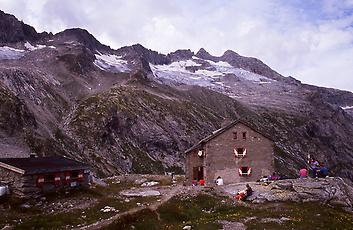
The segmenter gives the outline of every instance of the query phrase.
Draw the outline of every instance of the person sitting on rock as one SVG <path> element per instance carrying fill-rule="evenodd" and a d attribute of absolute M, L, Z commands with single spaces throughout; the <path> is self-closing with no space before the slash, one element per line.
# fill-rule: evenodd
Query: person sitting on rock
<path fill-rule="evenodd" d="M 302 167 L 299 172 L 300 179 L 301 178 L 307 178 L 308 176 L 308 170 L 304 167 Z"/>
<path fill-rule="evenodd" d="M 259 182 L 267 183 L 271 183 L 269 182 L 270 176 L 262 176 L 264 177 L 260 178 Z"/>
<path fill-rule="evenodd" d="M 246 190 L 244 190 L 246 189 L 242 190 L 236 193 L 238 194 L 235 195 L 235 199 L 239 201 L 241 201 L 245 200 L 246 196 Z"/>
<path fill-rule="evenodd" d="M 205 186 L 205 180 L 204 179 L 200 179 L 199 182 L 200 187 L 201 186 Z"/>
<path fill-rule="evenodd" d="M 195 177 L 192 181 L 192 186 L 197 186 L 198 184 L 198 182 L 196 178 Z"/>
<path fill-rule="evenodd" d="M 323 178 L 328 177 L 329 173 L 329 171 L 327 167 L 323 166 L 320 168 L 319 175 L 319 177 Z"/>
<path fill-rule="evenodd" d="M 246 184 L 246 194 L 247 196 L 245 197 L 251 196 L 253 193 L 253 191 L 249 184 Z"/>
<path fill-rule="evenodd" d="M 238 201 L 242 201 L 247 200 L 245 199 L 253 194 L 253 191 L 249 184 L 247 184 L 246 187 L 246 189 L 240 191 L 236 194 L 235 199 L 240 200 Z"/>
<path fill-rule="evenodd" d="M 216 180 L 216 185 L 219 186 L 224 185 L 223 178 L 222 180 L 221 176 L 218 176 Z"/>
<path fill-rule="evenodd" d="M 273 171 L 273 174 L 269 176 L 270 180 L 279 180 L 280 178 L 275 171 L 274 173 Z"/>
<path fill-rule="evenodd" d="M 312 171 L 314 179 L 315 178 L 319 177 L 318 176 L 318 172 L 320 171 L 320 165 L 318 161 L 314 159 L 312 159 L 311 164 L 311 166 L 310 164 Z"/>

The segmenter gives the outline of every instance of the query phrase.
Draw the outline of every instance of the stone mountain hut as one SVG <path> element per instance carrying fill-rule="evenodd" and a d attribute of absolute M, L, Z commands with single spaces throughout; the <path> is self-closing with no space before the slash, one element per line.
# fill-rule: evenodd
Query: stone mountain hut
<path fill-rule="evenodd" d="M 0 158 L 0 180 L 8 184 L 10 188 L 10 191 L 13 195 L 21 197 L 33 197 L 45 192 L 67 189 L 83 186 L 88 186 L 90 177 L 90 173 L 89 166 L 83 163 L 67 158 L 58 156 L 46 157 L 36 157 L 32 155 L 28 158 Z"/>
<path fill-rule="evenodd" d="M 204 179 L 207 185 L 214 185 L 217 177 L 221 176 L 226 184 L 255 181 L 259 179 L 263 176 L 271 175 L 274 171 L 274 143 L 271 138 L 252 127 L 252 125 L 244 121 L 236 120 L 216 131 L 211 135 L 203 139 L 186 151 L 186 179 L 188 184 L 192 184 L 192 180 L 197 180 Z"/>

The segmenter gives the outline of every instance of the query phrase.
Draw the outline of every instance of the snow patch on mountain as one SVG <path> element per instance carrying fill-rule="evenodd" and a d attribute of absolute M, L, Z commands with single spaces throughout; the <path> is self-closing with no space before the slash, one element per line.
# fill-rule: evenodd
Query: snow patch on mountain
<path fill-rule="evenodd" d="M 45 48 L 47 46 L 43 45 L 38 45 L 34 46 L 30 43 L 28 42 L 27 41 L 24 45 L 27 50 L 32 51 L 39 49 Z"/>
<path fill-rule="evenodd" d="M 94 61 L 94 65 L 95 65 L 100 69 L 105 71 L 114 72 L 126 72 L 130 71 L 130 68 L 128 67 L 128 63 L 126 60 L 122 59 L 122 56 L 118 56 L 113 54 L 103 54 L 99 52 L 97 53 L 99 54 L 95 54 L 96 60 Z"/>
<path fill-rule="evenodd" d="M 240 79 L 251 82 L 259 84 L 271 83 L 275 81 L 263 76 L 240 68 L 236 68 L 232 66 L 228 63 L 223 61 L 213 62 L 215 61 L 201 59 L 197 57 L 192 57 L 192 60 L 186 60 L 176 61 L 170 64 L 166 65 L 156 65 L 150 64 L 150 67 L 155 77 L 162 82 L 166 81 L 170 81 L 183 84 L 191 85 L 195 85 L 217 89 L 223 89 L 229 88 L 224 81 L 224 77 L 228 75 L 232 76 L 233 74 L 234 79 Z"/>
<path fill-rule="evenodd" d="M 207 61 L 212 66 L 216 68 L 216 71 L 222 73 L 223 75 L 228 74 L 233 74 L 237 76 L 246 80 L 262 83 L 267 82 L 265 83 L 269 83 L 273 81 L 275 81 L 264 76 L 248 71 L 241 68 L 236 68 L 232 66 L 228 63 L 223 61 L 216 62 L 209 60 L 204 60 Z"/>
<path fill-rule="evenodd" d="M 221 73 L 209 70 L 199 69 L 194 72 L 190 71 L 185 67 L 197 67 L 201 66 L 201 65 L 191 60 L 186 61 L 180 61 L 174 62 L 168 65 L 156 65 L 150 64 L 150 67 L 155 77 L 162 82 L 166 81 L 170 81 L 183 84 L 190 85 L 199 85 L 199 86 L 215 88 L 223 87 L 223 82 L 221 82 L 220 78 L 222 75 Z"/>
<path fill-rule="evenodd" d="M 56 49 L 56 47 L 54 46 L 49 46 L 43 45 L 37 44 L 39 45 L 34 46 L 30 43 L 27 41 L 24 45 L 27 50 L 32 51 L 41 49 L 46 48 Z"/>
<path fill-rule="evenodd" d="M 25 50 L 17 49 L 10 47 L 6 46 L 2 46 L 1 48 L 0 46 L 0 60 L 13 59 L 19 59 L 25 55 Z"/>
<path fill-rule="evenodd" d="M 353 106 L 345 106 L 340 108 L 344 109 L 342 110 L 346 110 L 353 109 Z"/>

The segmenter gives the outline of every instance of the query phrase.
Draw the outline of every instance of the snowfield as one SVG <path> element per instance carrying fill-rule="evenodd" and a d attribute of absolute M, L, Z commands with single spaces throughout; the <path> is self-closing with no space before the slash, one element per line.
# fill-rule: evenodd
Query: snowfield
<path fill-rule="evenodd" d="M 34 46 L 30 43 L 27 41 L 24 45 L 27 50 L 32 51 L 45 48 L 47 47 L 49 48 L 56 49 L 56 47 L 54 46 L 49 46 L 43 45 L 37 44 L 39 45 Z"/>
<path fill-rule="evenodd" d="M 95 54 L 96 59 L 94 62 L 94 63 L 99 69 L 110 72 L 127 72 L 131 69 L 128 67 L 128 63 L 125 59 L 124 61 L 121 56 L 119 56 L 112 54 L 103 54 L 98 52 L 98 54 Z"/>
<path fill-rule="evenodd" d="M 346 110 L 353 109 L 353 106 L 345 106 L 340 108 L 344 109 L 342 110 Z"/>
<path fill-rule="evenodd" d="M 25 55 L 25 50 L 22 50 L 13 48 L 6 46 L 2 46 L 4 47 L 0 47 L 0 60 L 11 59 L 19 59 Z"/>
<path fill-rule="evenodd" d="M 0 47 L 0 60 L 5 60 L 7 59 L 12 60 L 19 59 L 25 55 L 28 51 L 32 51 L 41 49 L 46 48 L 56 49 L 57 48 L 53 46 L 39 45 L 33 46 L 31 43 L 27 42 L 23 44 L 26 50 L 18 49 L 6 46 L 4 46 Z"/>
<path fill-rule="evenodd" d="M 177 61 L 172 63 L 168 65 L 156 65 L 150 64 L 150 67 L 155 77 L 162 82 L 169 81 L 177 83 L 191 85 L 195 85 L 217 89 L 222 89 L 229 88 L 224 82 L 224 77 L 227 75 L 233 76 L 235 80 L 237 78 L 247 81 L 260 84 L 269 83 L 275 82 L 273 80 L 261 75 L 253 73 L 243 69 L 232 67 L 229 63 L 221 61 L 217 62 L 201 59 L 197 57 L 193 57 L 192 60 L 187 60 Z"/>

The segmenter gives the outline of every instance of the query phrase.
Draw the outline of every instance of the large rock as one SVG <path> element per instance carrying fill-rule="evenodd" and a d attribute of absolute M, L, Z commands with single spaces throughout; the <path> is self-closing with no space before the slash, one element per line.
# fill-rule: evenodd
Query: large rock
<path fill-rule="evenodd" d="M 247 198 L 247 200 L 253 203 L 274 202 L 285 202 L 289 201 L 294 202 L 319 202 L 332 205 L 345 207 L 352 209 L 353 205 L 353 187 L 344 182 L 344 180 L 340 178 L 330 178 L 316 179 L 309 178 L 305 179 L 292 179 L 276 181 L 267 186 L 262 185 L 259 183 L 254 183 L 250 184 L 254 191 L 253 195 Z M 224 191 L 229 194 L 235 195 L 237 191 L 244 189 L 245 185 L 243 184 L 235 184 L 231 185 L 225 186 Z"/>

